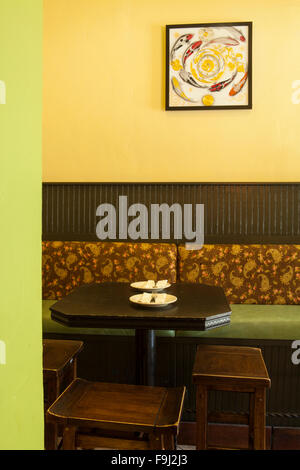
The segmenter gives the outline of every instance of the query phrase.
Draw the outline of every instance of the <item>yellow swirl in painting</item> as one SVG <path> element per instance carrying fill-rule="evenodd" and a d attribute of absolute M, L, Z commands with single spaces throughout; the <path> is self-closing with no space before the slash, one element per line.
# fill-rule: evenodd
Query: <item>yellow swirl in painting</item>
<path fill-rule="evenodd" d="M 196 79 L 201 83 L 212 84 L 219 80 L 222 76 L 226 70 L 226 63 L 223 58 L 221 52 L 215 47 L 213 48 L 206 48 L 198 52 L 194 57 L 190 64 L 191 71 Z M 196 70 L 193 66 L 193 62 L 196 67 Z M 195 77 L 195 70 L 197 75 Z"/>

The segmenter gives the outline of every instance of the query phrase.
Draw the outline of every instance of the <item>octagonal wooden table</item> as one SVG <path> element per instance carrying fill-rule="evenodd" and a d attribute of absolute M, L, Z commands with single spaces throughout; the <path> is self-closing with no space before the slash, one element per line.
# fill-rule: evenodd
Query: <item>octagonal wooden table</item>
<path fill-rule="evenodd" d="M 193 283 L 189 284 L 183 283 L 174 284 L 164 292 L 177 296 L 177 302 L 166 307 L 156 308 L 138 306 L 129 302 L 129 297 L 137 292 L 126 283 L 101 283 L 84 285 L 76 289 L 66 297 L 51 306 L 51 318 L 60 323 L 76 328 L 84 327 L 97 328 L 130 328 L 135 329 L 136 347 L 136 384 L 154 385 L 155 363 L 155 330 L 206 330 L 228 325 L 230 321 L 231 310 L 224 293 L 221 287 Z"/>

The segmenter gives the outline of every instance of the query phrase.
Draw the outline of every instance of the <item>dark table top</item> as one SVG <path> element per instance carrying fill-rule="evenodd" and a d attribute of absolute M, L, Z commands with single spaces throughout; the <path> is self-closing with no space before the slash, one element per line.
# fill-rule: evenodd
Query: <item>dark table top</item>
<path fill-rule="evenodd" d="M 230 320 L 231 311 L 222 288 L 200 284 L 192 284 L 178 283 L 165 290 L 165 292 L 176 296 L 177 302 L 166 307 L 158 308 L 149 308 L 136 305 L 129 302 L 129 297 L 140 292 L 132 288 L 126 283 L 100 283 L 98 284 L 90 284 L 79 287 L 63 299 L 51 306 L 51 315 L 52 319 L 68 326 L 80 327 L 156 329 L 205 330 L 228 324 Z"/>

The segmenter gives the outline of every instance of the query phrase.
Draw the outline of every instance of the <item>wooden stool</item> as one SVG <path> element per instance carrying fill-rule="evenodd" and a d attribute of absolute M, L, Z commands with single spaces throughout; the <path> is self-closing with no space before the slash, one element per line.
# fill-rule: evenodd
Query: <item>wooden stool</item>
<path fill-rule="evenodd" d="M 60 394 L 74 379 L 77 373 L 77 356 L 83 348 L 83 342 L 79 341 L 63 340 L 43 340 L 43 372 L 44 394 L 44 406 L 45 414 L 50 405 L 55 401 Z M 57 427 L 52 424 L 45 424 L 45 450 L 53 450 L 57 448 Z"/>
<path fill-rule="evenodd" d="M 207 428 L 208 422 L 249 424 L 249 448 L 265 450 L 265 424 L 266 388 L 270 388 L 270 379 L 260 349 L 247 347 L 203 345 L 198 347 L 193 370 L 193 382 L 197 387 L 197 449 L 208 449 Z M 245 392 L 250 394 L 249 414 L 238 414 L 216 412 L 208 414 L 207 406 L 208 390 L 215 390 Z"/>
<path fill-rule="evenodd" d="M 63 436 L 63 450 L 73 450 L 77 447 L 88 449 L 99 447 L 121 450 L 132 450 L 158 449 L 175 450 L 175 440 L 179 427 L 185 392 L 185 387 L 175 388 L 168 388 L 119 384 L 91 382 L 77 378 L 62 394 L 47 411 L 47 421 L 64 427 Z"/>

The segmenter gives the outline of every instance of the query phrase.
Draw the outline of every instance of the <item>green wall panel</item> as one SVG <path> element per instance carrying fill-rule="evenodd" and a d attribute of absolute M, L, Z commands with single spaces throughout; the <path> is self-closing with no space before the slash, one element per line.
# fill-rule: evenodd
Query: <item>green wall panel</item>
<path fill-rule="evenodd" d="M 41 149 L 42 73 L 42 0 L 0 0 L 0 214 L 1 218 L 0 233 L 0 351 L 0 414 L 0 449 L 43 449 L 42 345 L 41 286 L 40 262 L 41 256 Z M 3 354 L 4 346 L 6 351 L 6 362 Z"/>

